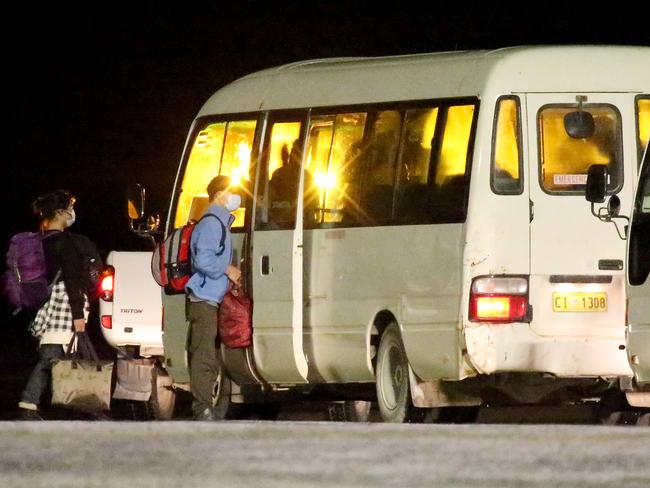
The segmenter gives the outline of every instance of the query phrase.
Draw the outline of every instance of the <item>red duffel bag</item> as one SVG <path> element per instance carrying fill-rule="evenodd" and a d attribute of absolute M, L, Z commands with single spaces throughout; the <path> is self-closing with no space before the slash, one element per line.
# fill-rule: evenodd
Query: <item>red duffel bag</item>
<path fill-rule="evenodd" d="M 219 307 L 218 316 L 218 331 L 221 342 L 230 348 L 242 348 L 249 347 L 252 342 L 252 300 L 245 293 L 241 287 L 230 285 L 228 291 L 225 295 Z"/>

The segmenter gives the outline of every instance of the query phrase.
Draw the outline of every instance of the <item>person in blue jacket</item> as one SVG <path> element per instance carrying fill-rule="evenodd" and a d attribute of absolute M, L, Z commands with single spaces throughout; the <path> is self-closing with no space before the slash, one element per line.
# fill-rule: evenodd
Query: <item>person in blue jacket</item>
<path fill-rule="evenodd" d="M 192 411 L 195 420 L 214 420 L 212 405 L 213 390 L 218 374 L 218 364 L 215 345 L 217 333 L 217 316 L 218 308 L 227 290 L 229 281 L 239 283 L 241 279 L 241 271 L 231 264 L 232 250 L 230 227 L 234 219 L 231 213 L 238 209 L 241 204 L 241 197 L 230 189 L 230 177 L 220 175 L 211 180 L 207 188 L 210 205 L 206 212 L 193 230 L 190 244 L 192 260 L 192 275 L 186 286 L 187 300 L 187 318 L 189 322 L 189 352 L 190 388 L 193 396 Z"/>

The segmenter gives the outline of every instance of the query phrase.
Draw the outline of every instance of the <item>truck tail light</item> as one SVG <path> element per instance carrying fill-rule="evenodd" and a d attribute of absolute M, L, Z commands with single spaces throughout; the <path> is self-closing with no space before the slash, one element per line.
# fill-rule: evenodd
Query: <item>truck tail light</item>
<path fill-rule="evenodd" d="M 471 286 L 469 310 L 469 320 L 475 322 L 507 323 L 516 322 L 530 322 L 530 307 L 528 299 L 528 281 L 527 277 L 501 276 L 485 276 L 475 278 Z"/>
<path fill-rule="evenodd" d="M 107 329 L 112 329 L 112 316 L 110 315 L 103 315 L 101 318 L 101 326 Z"/>
<path fill-rule="evenodd" d="M 115 271 L 112 266 L 107 266 L 102 273 L 101 277 L 100 286 L 100 298 L 105 301 L 109 302 L 113 302 L 114 282 L 114 275 Z"/>

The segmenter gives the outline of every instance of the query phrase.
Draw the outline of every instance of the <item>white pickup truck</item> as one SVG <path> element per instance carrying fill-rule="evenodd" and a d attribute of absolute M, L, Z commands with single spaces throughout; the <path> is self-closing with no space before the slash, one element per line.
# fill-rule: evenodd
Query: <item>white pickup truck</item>
<path fill-rule="evenodd" d="M 117 379 L 113 398 L 125 400 L 150 401 L 155 418 L 172 418 L 175 394 L 171 390 L 171 381 L 163 366 L 163 309 L 161 297 L 161 289 L 153 279 L 150 270 L 151 252 L 112 252 L 107 256 L 107 269 L 102 280 L 102 293 L 99 307 L 101 330 L 106 342 L 118 351 L 117 370 Z"/>

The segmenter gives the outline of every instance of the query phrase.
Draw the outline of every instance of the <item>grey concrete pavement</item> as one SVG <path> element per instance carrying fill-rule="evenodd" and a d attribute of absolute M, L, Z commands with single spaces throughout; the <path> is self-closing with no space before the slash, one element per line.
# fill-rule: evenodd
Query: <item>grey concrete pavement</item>
<path fill-rule="evenodd" d="M 573 487 L 650 486 L 650 466 L 647 460 L 650 428 L 559 425 L 399 425 L 310 422 L 234 422 L 212 423 L 173 422 L 136 423 L 132 422 L 0 422 L 0 468 L 2 486 L 55 487 L 136 487 L 140 486 L 291 487 Z"/>

